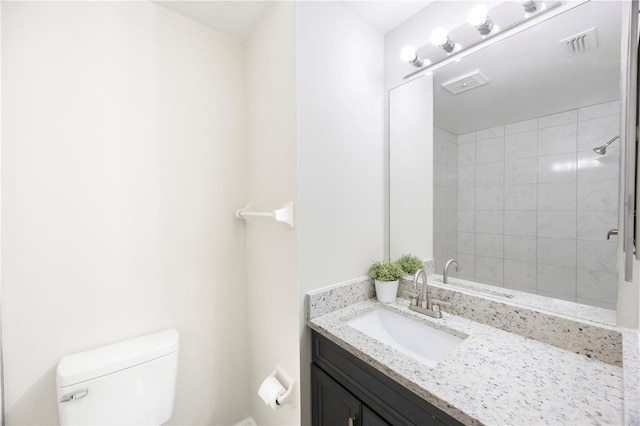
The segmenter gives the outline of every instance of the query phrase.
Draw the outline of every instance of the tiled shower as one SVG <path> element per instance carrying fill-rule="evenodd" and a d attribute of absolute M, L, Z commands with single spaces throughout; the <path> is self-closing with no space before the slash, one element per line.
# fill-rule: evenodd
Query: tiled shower
<path fill-rule="evenodd" d="M 434 132 L 434 199 L 434 254 L 436 258 L 436 271 L 440 272 L 447 259 L 457 258 L 461 267 L 458 276 L 465 279 L 607 308 L 615 308 L 617 282 L 616 265 L 617 236 L 607 240 L 607 231 L 617 228 L 617 218 L 620 147 L 618 140 L 609 146 L 605 155 L 598 155 L 592 150 L 619 134 L 619 101 L 614 101 L 457 135 L 438 128 Z"/>

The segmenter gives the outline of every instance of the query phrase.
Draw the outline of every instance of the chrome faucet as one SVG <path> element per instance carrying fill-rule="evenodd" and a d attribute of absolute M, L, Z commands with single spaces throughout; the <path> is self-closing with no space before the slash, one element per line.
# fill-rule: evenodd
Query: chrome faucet
<path fill-rule="evenodd" d="M 425 268 L 418 271 L 414 274 L 413 283 L 416 297 L 412 297 L 409 309 L 436 318 L 442 318 L 442 313 L 439 306 L 443 305 L 450 306 L 450 304 L 448 303 L 433 299 L 429 299 L 427 291 L 428 287 L 426 265 Z M 423 276 L 421 292 L 421 295 L 418 295 L 417 289 L 419 278 Z"/>
<path fill-rule="evenodd" d="M 446 263 L 443 269 L 443 283 L 446 284 L 448 283 L 448 270 L 451 264 L 455 264 L 456 270 L 457 272 L 461 270 L 458 263 L 456 259 L 451 259 L 446 262 Z"/>
<path fill-rule="evenodd" d="M 618 230 L 616 229 L 612 229 L 607 232 L 607 240 L 610 240 L 610 237 L 613 235 L 618 235 Z"/>
<path fill-rule="evenodd" d="M 418 290 L 418 283 L 421 275 L 423 278 L 422 283 L 422 299 L 424 300 L 426 297 L 426 289 L 427 275 L 424 269 L 421 269 L 415 272 L 413 279 L 413 284 L 414 294 L 418 297 L 419 297 Z"/>

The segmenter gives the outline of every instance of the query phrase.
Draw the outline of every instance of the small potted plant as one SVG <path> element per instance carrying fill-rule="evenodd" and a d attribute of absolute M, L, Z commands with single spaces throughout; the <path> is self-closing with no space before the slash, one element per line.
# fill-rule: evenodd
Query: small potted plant
<path fill-rule="evenodd" d="M 369 269 L 368 274 L 370 278 L 374 280 L 377 300 L 383 303 L 390 303 L 395 302 L 397 295 L 399 280 L 404 276 L 405 272 L 395 263 L 374 262 Z"/>
<path fill-rule="evenodd" d="M 396 262 L 401 269 L 407 274 L 412 275 L 416 273 L 419 270 L 423 268 L 423 263 L 418 257 L 406 254 L 400 257 Z"/>

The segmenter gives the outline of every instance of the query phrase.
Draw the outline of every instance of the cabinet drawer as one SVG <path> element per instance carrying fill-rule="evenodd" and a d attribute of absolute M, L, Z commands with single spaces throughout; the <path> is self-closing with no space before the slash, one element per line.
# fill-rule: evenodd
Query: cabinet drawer
<path fill-rule="evenodd" d="M 312 360 L 345 388 L 390 423 L 396 425 L 463 425 L 461 423 L 438 408 L 429 403 L 326 338 L 313 331 L 312 336 Z"/>

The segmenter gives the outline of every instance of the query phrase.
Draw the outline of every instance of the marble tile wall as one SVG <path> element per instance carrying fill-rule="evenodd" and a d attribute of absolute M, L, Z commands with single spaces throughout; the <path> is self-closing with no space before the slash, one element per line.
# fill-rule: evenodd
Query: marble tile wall
<path fill-rule="evenodd" d="M 434 254 L 436 270 L 441 270 L 446 260 L 455 257 L 457 250 L 457 211 L 458 189 L 458 152 L 457 135 L 438 128 L 434 128 Z"/>
<path fill-rule="evenodd" d="M 616 239 L 606 241 L 607 230 L 617 227 L 617 209 L 620 148 L 618 140 L 609 146 L 604 156 L 594 153 L 593 149 L 619 134 L 619 101 L 614 101 L 461 135 L 457 138 L 457 256 L 463 270 L 458 275 L 466 279 L 607 308 L 615 308 L 617 280 L 616 269 Z M 436 271 L 442 270 L 437 263 Z"/>

